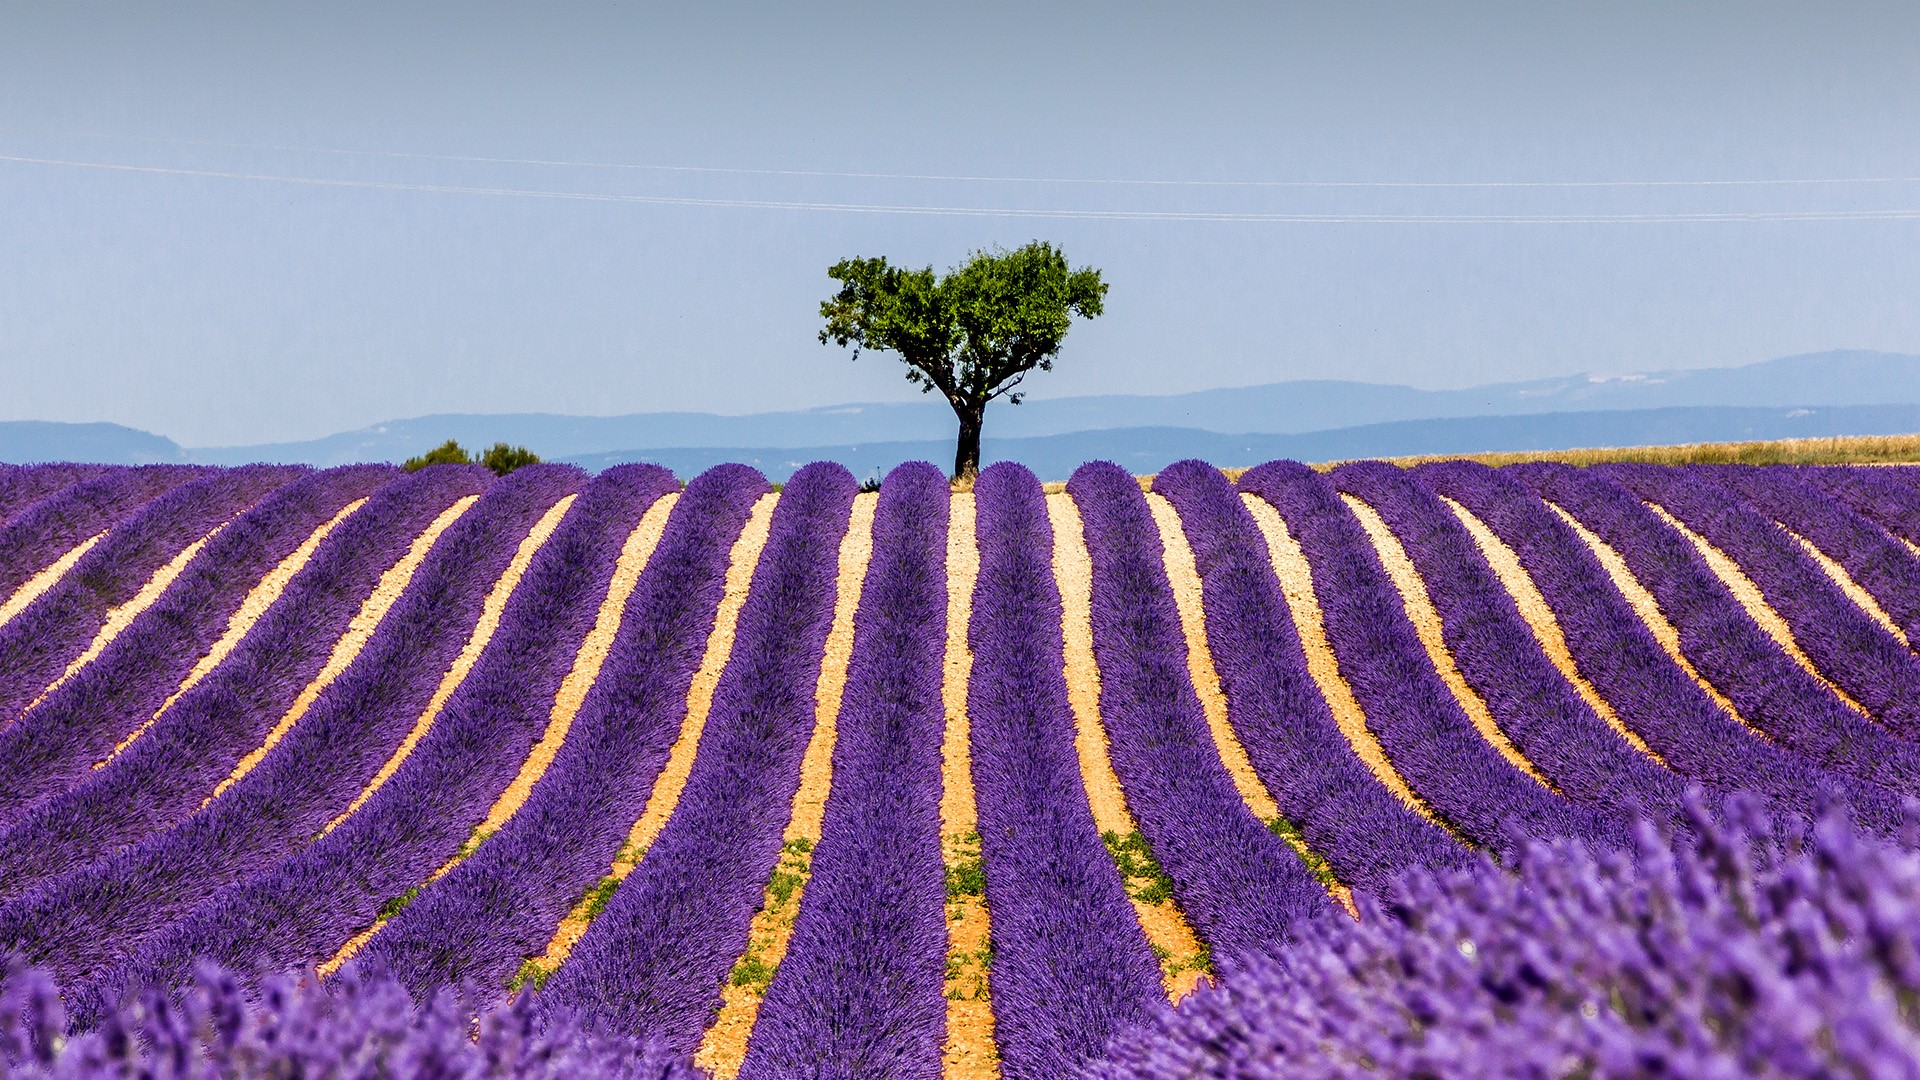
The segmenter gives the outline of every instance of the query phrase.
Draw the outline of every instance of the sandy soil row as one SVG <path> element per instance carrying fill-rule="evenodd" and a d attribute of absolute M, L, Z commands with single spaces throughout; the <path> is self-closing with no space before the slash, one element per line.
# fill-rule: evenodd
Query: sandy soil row
<path fill-rule="evenodd" d="M 154 573 L 135 595 L 124 603 L 108 611 L 102 625 L 86 649 L 69 663 L 65 670 L 28 705 L 27 711 L 31 711 L 68 680 L 98 657 L 136 618 L 160 599 L 170 585 L 207 544 L 223 529 L 222 524 L 189 545 Z"/>
<path fill-rule="evenodd" d="M 1092 562 L 1085 544 L 1080 514 L 1070 495 L 1060 492 L 1045 495 L 1054 535 L 1054 571 L 1062 597 L 1063 656 L 1069 701 L 1076 722 L 1076 745 L 1084 782 L 1096 825 L 1102 833 L 1131 838 L 1138 831 L 1112 767 L 1099 709 L 1100 677 L 1092 646 L 1091 615 Z M 1177 903 L 1171 899 L 1153 905 L 1140 900 L 1128 892 L 1147 939 L 1161 958 L 1168 997 L 1176 1001 L 1192 991 L 1202 976 L 1206 952 Z"/>
<path fill-rule="evenodd" d="M 559 500 L 535 523 L 483 601 L 481 612 L 472 632 L 442 678 L 414 726 L 345 810 L 322 829 L 322 837 L 335 829 L 377 792 L 398 770 L 430 728 L 449 699 L 474 668 L 499 625 L 509 600 L 541 547 L 548 541 L 578 497 L 572 493 Z"/>
<path fill-rule="evenodd" d="M 731 549 L 723 594 L 703 657 L 689 687 L 687 708 L 681 729 L 649 797 L 648 802 L 606 875 L 619 882 L 631 873 L 670 816 L 687 781 L 721 673 L 731 653 L 738 621 L 756 566 L 767 539 L 777 495 L 768 492 L 757 501 Z M 558 969 L 590 925 L 586 910 L 593 899 L 587 896 L 561 921 L 534 969 L 546 974 Z"/>
<path fill-rule="evenodd" d="M 108 534 L 103 530 L 77 545 L 31 577 L 0 605 L 0 626 L 3 626 L 31 604 L 55 584 L 83 557 Z"/>
<path fill-rule="evenodd" d="M 1434 667 L 1476 729 L 1512 765 L 1542 785 L 1557 791 L 1554 784 L 1530 762 L 1501 730 L 1484 698 L 1467 682 L 1445 640 L 1442 620 L 1422 579 L 1404 547 L 1376 511 L 1357 497 L 1343 493 L 1341 497 L 1363 526 L 1381 562 L 1400 595 L 1406 613 Z"/>
<path fill-rule="evenodd" d="M 971 728 L 966 703 L 973 662 L 968 640 L 972 596 L 980 573 L 974 497 L 970 492 L 951 495 L 946 560 L 948 600 L 946 645 L 943 664 L 943 699 L 946 723 L 943 742 L 942 857 L 950 882 L 979 868 L 980 855 L 975 794 L 971 771 Z M 950 892 L 946 908 L 948 936 L 946 979 L 947 1035 L 943 1051 L 943 1076 L 948 1080 L 991 1080 L 999 1075 L 989 977 L 991 923 L 984 896 L 973 891 Z"/>
<path fill-rule="evenodd" d="M 855 618 L 872 552 L 872 528 L 878 496 L 872 492 L 855 495 L 848 527 L 839 548 L 835 606 L 816 683 L 814 727 L 800 766 L 800 782 L 793 797 L 780 858 L 749 928 L 748 943 L 723 991 L 721 1008 L 703 1038 L 694 1060 L 722 1080 L 730 1080 L 739 1072 L 764 993 L 786 952 L 810 872 L 811 852 L 819 840 L 832 778 L 832 761 L 837 735 L 837 722 L 852 654 Z"/>

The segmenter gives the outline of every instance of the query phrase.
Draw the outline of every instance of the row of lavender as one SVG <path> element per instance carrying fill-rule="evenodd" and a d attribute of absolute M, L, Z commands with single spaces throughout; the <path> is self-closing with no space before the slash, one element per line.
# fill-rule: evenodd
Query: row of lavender
<path fill-rule="evenodd" d="M 1406 866 L 1458 867 L 1471 845 L 1511 855 L 1528 839 L 1570 835 L 1618 847 L 1627 799 L 1678 820 L 1678 778 L 1763 791 L 1780 809 L 1808 811 L 1830 792 L 1845 794 L 1862 824 L 1887 832 L 1908 774 L 1903 741 L 1887 737 L 1850 757 L 1838 752 L 1898 721 L 1893 694 L 1865 721 L 1765 641 L 1689 550 L 1668 545 L 1629 490 L 1570 470 L 1522 469 L 1520 479 L 1456 464 L 1409 475 L 1381 466 L 1347 466 L 1329 480 L 1294 466 L 1257 469 L 1240 486 L 1279 507 L 1307 552 L 1340 668 L 1431 821 L 1399 804 L 1352 758 L 1312 684 L 1252 519 L 1219 472 L 1187 462 L 1155 481 L 1181 513 L 1205 582 L 1208 635 L 1248 757 L 1299 832 L 1347 884 L 1375 892 Z M 387 898 L 452 855 L 532 740 L 624 532 L 670 479 L 610 474 L 592 483 L 528 579 L 482 663 L 401 773 L 339 831 L 300 849 L 362 786 L 463 638 L 455 617 L 438 628 L 397 620 L 333 708 L 386 719 L 360 728 L 320 723 L 300 766 L 267 769 L 191 817 L 127 819 L 138 770 L 20 835 L 19 859 L 53 841 L 91 861 L 0 906 L 10 937 L 70 973 L 131 953 L 83 1002 L 133 978 L 179 980 L 194 956 L 213 953 L 244 967 L 316 960 Z M 933 477 L 890 477 L 876 529 L 875 584 L 859 625 L 924 631 L 858 635 L 849 693 L 848 737 L 817 874 L 747 1065 L 777 1075 L 810 1056 L 937 1070 L 938 981 L 938 933 L 913 918 L 938 913 L 937 770 L 927 765 L 931 632 L 944 501 Z M 1020 469 L 999 466 L 980 478 L 982 583 L 975 606 L 975 753 L 1007 1075 L 1043 1075 L 1091 1057 L 1156 996 L 1151 962 L 1079 799 L 1059 671 L 1059 631 L 1037 483 Z M 610 1026 L 692 1048 L 772 865 L 804 742 L 851 478 L 822 466 L 797 476 L 780 508 L 680 811 L 555 982 L 549 999 Z M 725 547 L 764 483 L 748 470 L 717 471 L 691 484 L 632 603 L 611 659 L 552 771 L 521 815 L 391 924 L 370 951 L 419 993 L 470 976 L 494 983 L 539 946 L 570 902 L 605 869 L 663 762 L 724 571 Z M 1095 564 L 1095 642 L 1115 771 L 1185 910 L 1226 971 L 1288 939 L 1329 901 L 1289 850 L 1245 810 L 1213 749 L 1191 685 L 1153 525 L 1136 484 L 1112 467 L 1087 467 L 1072 482 Z M 1839 500 L 1790 491 L 1809 535 L 1902 617 L 1903 549 L 1884 532 L 1912 502 L 1899 480 L 1832 472 L 1799 479 L 1767 470 L 1713 476 L 1743 498 L 1715 508 L 1645 489 L 1779 591 L 1748 538 L 1717 522 L 1787 484 L 1820 484 Z M 552 469 L 497 486 L 421 572 L 410 619 L 472 609 L 532 520 L 581 480 Z M 1429 585 L 1460 668 L 1551 788 L 1513 769 L 1479 738 L 1426 661 L 1391 585 L 1335 490 L 1357 494 L 1390 522 Z M 1468 507 L 1514 547 L 1554 608 L 1582 673 L 1672 769 L 1651 767 L 1559 679 L 1437 493 Z M 1690 659 L 1774 740 L 1756 738 L 1670 663 L 1539 494 L 1547 494 L 1625 553 L 1681 631 Z M 144 774 L 171 791 L 204 790 L 225 745 L 183 722 L 182 751 Z M 827 1032 L 834 1007 L 859 1002 L 866 1030 Z M 870 767 L 921 778 L 900 790 L 860 786 Z M 1798 709 L 1859 728 L 1827 742 Z M 1804 640 L 1816 619 L 1769 593 Z M 854 959 L 836 935 L 864 923 Z M 921 685 L 888 683 L 918 665 Z M 868 1002 L 876 979 L 898 991 Z"/>

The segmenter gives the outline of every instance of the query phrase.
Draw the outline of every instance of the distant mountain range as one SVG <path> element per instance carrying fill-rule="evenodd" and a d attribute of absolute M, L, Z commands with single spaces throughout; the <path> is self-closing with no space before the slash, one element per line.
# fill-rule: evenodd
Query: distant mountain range
<path fill-rule="evenodd" d="M 1377 456 L 1920 431 L 1920 355 L 1836 351 L 1773 360 L 1737 368 L 1666 371 L 1620 376 L 1572 376 L 1444 391 L 1318 379 L 1166 396 L 1089 396 L 1039 400 L 991 409 L 983 452 L 988 460 L 1016 459 L 1051 477 L 1087 460 L 1107 458 L 1144 472 L 1186 456 L 1243 465 L 1285 456 L 1308 460 Z M 373 460 L 399 461 L 454 437 L 471 448 L 502 440 L 528 446 L 546 458 L 598 467 L 622 461 L 655 460 L 685 475 L 724 460 L 744 461 L 778 479 L 806 460 L 840 460 L 862 476 L 904 460 L 950 461 L 953 418 L 943 402 L 931 399 L 909 403 L 859 404 L 740 416 L 680 412 L 590 418 L 549 414 L 439 415 L 396 420 L 311 441 L 249 446 L 184 448 L 161 436 L 111 424 L 0 422 L 0 460 L 182 461 L 229 464 L 266 460 L 330 465 Z"/>

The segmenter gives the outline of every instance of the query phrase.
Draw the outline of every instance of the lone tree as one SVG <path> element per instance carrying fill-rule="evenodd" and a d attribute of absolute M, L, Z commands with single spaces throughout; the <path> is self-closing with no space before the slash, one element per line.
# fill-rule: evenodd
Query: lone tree
<path fill-rule="evenodd" d="M 1064 254 L 1048 243 L 1036 241 L 1013 251 L 979 251 L 938 279 L 930 266 L 919 271 L 890 266 L 884 257 L 842 260 L 827 272 L 843 285 L 838 294 L 820 305 L 827 326 L 818 334 L 820 342 L 854 346 L 855 360 L 861 348 L 895 351 L 908 367 L 907 380 L 943 394 L 960 421 L 954 468 L 954 479 L 968 478 L 978 471 L 982 427 L 987 403 L 1002 396 L 1017 405 L 1024 394 L 1015 390 L 1032 369 L 1050 370 L 1074 315 L 1089 318 L 1101 315 L 1107 286 L 1093 268 L 1070 270 Z"/>

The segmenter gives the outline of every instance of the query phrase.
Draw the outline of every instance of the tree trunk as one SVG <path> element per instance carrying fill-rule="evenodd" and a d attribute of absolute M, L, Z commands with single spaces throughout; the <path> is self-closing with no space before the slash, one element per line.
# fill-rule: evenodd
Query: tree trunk
<path fill-rule="evenodd" d="M 984 405 L 968 410 L 956 409 L 959 425 L 953 476 L 955 480 L 971 479 L 979 470 L 980 441 L 984 415 Z"/>

